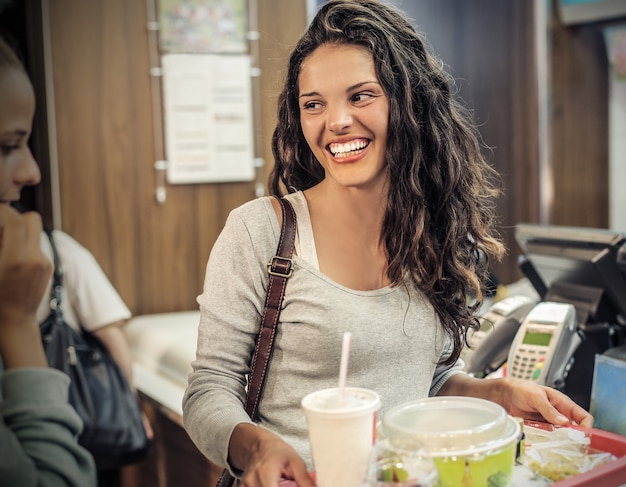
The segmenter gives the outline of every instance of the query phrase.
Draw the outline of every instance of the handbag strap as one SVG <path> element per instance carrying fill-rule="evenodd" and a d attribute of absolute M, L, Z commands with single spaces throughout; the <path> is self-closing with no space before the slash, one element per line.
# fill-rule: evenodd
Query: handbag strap
<path fill-rule="evenodd" d="M 245 407 L 246 411 L 252 420 L 257 419 L 258 406 L 265 381 L 265 377 L 272 351 L 287 280 L 292 275 L 293 269 L 292 259 L 295 246 L 296 224 L 296 215 L 292 205 L 286 199 L 276 197 L 282 208 L 282 222 L 281 233 L 276 253 L 268 263 L 269 283 L 262 320 L 252 361 Z M 228 487 L 232 485 L 234 479 L 225 468 L 216 487 Z"/>
<path fill-rule="evenodd" d="M 62 299 L 63 273 L 61 267 L 60 261 L 52 233 L 53 231 L 49 229 L 45 229 L 45 232 L 48 237 L 51 246 L 54 266 L 53 280 L 51 289 L 50 304 L 51 310 L 53 310 L 57 316 L 58 319 L 62 319 L 61 303 Z"/>
<path fill-rule="evenodd" d="M 265 375 L 270 359 L 287 281 L 293 270 L 292 258 L 295 246 L 296 224 L 296 217 L 295 212 L 291 204 L 283 198 L 277 198 L 282 208 L 282 222 L 281 233 L 277 249 L 277 255 L 273 256 L 268 264 L 269 280 L 267 295 L 260 329 L 252 362 L 245 408 L 252 420 L 256 419 L 258 405 L 261 395 L 265 379 Z"/>

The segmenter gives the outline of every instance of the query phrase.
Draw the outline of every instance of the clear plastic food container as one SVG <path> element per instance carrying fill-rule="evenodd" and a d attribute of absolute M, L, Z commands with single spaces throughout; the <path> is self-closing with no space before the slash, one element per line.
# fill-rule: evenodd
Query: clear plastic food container
<path fill-rule="evenodd" d="M 521 433 L 520 424 L 499 405 L 490 401 L 474 398 L 449 396 L 422 399 L 402 404 L 389 410 L 382 418 L 382 434 L 392 442 L 413 438 L 422 442 L 431 456 L 438 470 L 442 487 L 476 486 L 505 487 L 510 485 L 514 466 L 517 446 Z"/>

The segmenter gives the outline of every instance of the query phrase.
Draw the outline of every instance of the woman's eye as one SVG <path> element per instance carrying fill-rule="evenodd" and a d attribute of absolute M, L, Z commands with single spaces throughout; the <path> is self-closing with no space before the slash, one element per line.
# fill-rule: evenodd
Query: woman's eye
<path fill-rule="evenodd" d="M 371 93 L 358 93 L 353 96 L 353 101 L 355 102 L 359 102 L 368 100 L 374 97 L 373 96 Z"/>
<path fill-rule="evenodd" d="M 0 145 L 0 150 L 4 156 L 8 155 L 19 148 L 19 146 L 17 145 L 3 145 L 1 147 Z"/>
<path fill-rule="evenodd" d="M 311 102 L 307 102 L 303 104 L 302 108 L 305 110 L 314 110 L 320 107 L 320 103 L 312 101 Z"/>

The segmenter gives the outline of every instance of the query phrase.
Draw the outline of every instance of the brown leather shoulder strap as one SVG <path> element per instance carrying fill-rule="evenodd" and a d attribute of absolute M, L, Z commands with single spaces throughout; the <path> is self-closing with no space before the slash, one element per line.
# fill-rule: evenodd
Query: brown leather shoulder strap
<path fill-rule="evenodd" d="M 292 259 L 295 245 L 296 225 L 296 214 L 292 206 L 285 198 L 277 198 L 282 208 L 282 220 L 281 233 L 276 253 L 268 264 L 268 271 L 270 276 L 264 311 L 253 357 L 252 362 L 245 408 L 249 416 L 255 421 L 265 379 L 265 376 L 271 355 L 286 285 L 287 279 L 291 276 L 293 269 Z M 233 485 L 234 479 L 226 468 L 218 481 L 217 487 L 229 487 Z"/>
<path fill-rule="evenodd" d="M 246 411 L 252 419 L 256 419 L 257 409 L 265 379 L 265 374 L 269 363 L 287 281 L 293 270 L 292 259 L 295 245 L 296 225 L 296 215 L 292 206 L 285 198 L 277 198 L 282 207 L 282 227 L 276 255 L 268 262 L 268 271 L 270 276 L 264 312 L 251 367 L 248 392 L 246 402 Z"/>

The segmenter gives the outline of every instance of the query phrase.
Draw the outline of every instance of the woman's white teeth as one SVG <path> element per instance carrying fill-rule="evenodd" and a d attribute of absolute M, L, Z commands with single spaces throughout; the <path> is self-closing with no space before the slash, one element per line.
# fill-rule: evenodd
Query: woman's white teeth
<path fill-rule="evenodd" d="M 349 155 L 354 152 L 357 152 L 365 148 L 369 143 L 363 140 L 359 140 L 344 144 L 331 144 L 330 150 L 335 157 L 345 157 Z"/>

